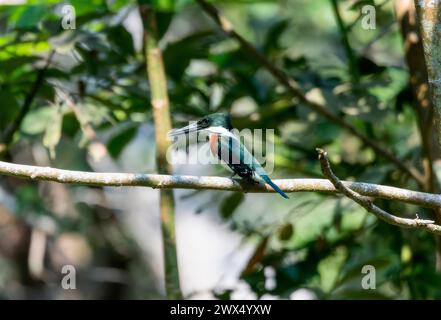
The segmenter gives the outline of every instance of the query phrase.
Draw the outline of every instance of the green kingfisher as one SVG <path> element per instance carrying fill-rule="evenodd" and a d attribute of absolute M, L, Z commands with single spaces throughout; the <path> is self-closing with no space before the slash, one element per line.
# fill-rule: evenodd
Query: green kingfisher
<path fill-rule="evenodd" d="M 253 183 L 258 183 L 261 181 L 269 185 L 284 198 L 288 199 L 288 197 L 269 177 L 267 173 L 262 166 L 231 131 L 233 128 L 231 124 L 231 120 L 229 114 L 221 113 L 216 113 L 207 116 L 189 125 L 179 129 L 174 129 L 169 132 L 169 136 L 172 137 L 189 134 L 193 132 L 203 132 L 208 134 L 211 153 L 220 160 L 227 164 L 232 171 L 248 182 Z"/>

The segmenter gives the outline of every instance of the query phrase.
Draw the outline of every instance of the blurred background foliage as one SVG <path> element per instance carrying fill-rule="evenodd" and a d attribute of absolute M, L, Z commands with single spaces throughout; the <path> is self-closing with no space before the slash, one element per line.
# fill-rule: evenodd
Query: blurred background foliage
<path fill-rule="evenodd" d="M 123 0 L 28 1 L 23 5 L 0 5 L 0 130 L 4 142 L 2 156 L 8 161 L 96 172 L 105 167 L 97 165 L 101 161 L 117 162 L 119 171 L 154 172 L 154 141 L 150 131 L 152 114 L 136 2 Z M 205 215 L 208 207 L 218 218 L 217 223 L 229 228 L 251 247 L 237 282 L 246 285 L 252 297 L 341 299 L 356 298 L 394 299 L 423 298 L 441 298 L 441 276 L 435 272 L 436 241 L 430 233 L 400 229 L 378 221 L 347 199 L 313 193 L 292 194 L 290 201 L 281 201 L 273 195 L 255 195 L 210 191 L 186 191 L 176 197 L 177 207 L 182 201 L 198 203 L 192 210 L 194 215 Z M 393 1 L 356 0 L 338 1 L 338 12 L 346 26 L 343 31 L 338 27 L 332 0 L 228 1 L 213 1 L 231 21 L 235 29 L 276 65 L 296 80 L 312 98 L 325 100 L 327 108 L 343 117 L 370 138 L 378 141 L 400 159 L 421 168 L 421 142 L 409 87 L 409 74 L 404 59 L 402 39 L 393 9 Z M 213 112 L 231 112 L 236 128 L 275 128 L 275 177 L 322 177 L 314 148 L 323 147 L 328 151 L 336 173 L 340 178 L 416 189 L 420 187 L 406 175 L 343 129 L 301 104 L 231 38 L 227 38 L 192 0 L 150 0 L 156 14 L 167 75 L 173 122 L 177 126 Z M 164 295 L 160 285 L 155 284 L 157 274 L 129 228 L 121 220 L 121 208 L 112 206 L 105 198 L 106 189 L 39 183 L 0 177 L 0 298 L 156 298 Z M 66 292 L 59 287 L 61 265 L 72 264 L 78 268 L 78 290 Z M 376 7 L 376 30 L 364 30 L 361 25 L 360 8 L 367 3 Z M 362 265 L 375 265 L 377 272 L 376 290 L 361 289 Z M 405 217 L 414 217 L 416 208 L 400 203 L 378 200 L 379 206 Z M 61 27 L 62 7 L 72 3 L 76 12 L 76 30 L 65 30 Z M 223 284 L 219 274 L 219 285 L 207 289 L 214 296 L 225 299 L 234 298 L 237 286 Z M 127 149 L 139 135 L 147 141 L 131 160 L 127 155 Z M 143 215 L 156 214 L 157 200 L 144 209 Z M 211 174 L 228 175 L 222 168 L 210 168 Z M 341 42 L 345 37 L 350 41 L 350 53 Z M 184 244 L 180 248 L 178 218 L 178 251 L 185 255 Z M 429 212 L 417 208 L 419 216 L 430 216 Z M 196 293 L 184 289 L 184 294 L 189 298 Z"/>

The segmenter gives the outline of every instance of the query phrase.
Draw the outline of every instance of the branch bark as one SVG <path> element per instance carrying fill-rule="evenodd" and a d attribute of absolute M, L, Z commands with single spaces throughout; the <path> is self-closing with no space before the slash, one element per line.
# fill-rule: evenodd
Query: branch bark
<path fill-rule="evenodd" d="M 441 16 L 440 12 L 441 6 L 423 1 L 415 1 L 415 5 L 408 5 L 409 9 L 409 25 L 414 29 L 414 33 L 418 35 L 418 25 L 419 23 L 421 37 L 412 43 L 411 41 L 406 41 L 406 54 L 411 74 L 411 83 L 414 89 L 417 98 L 418 106 L 417 112 L 422 141 L 424 159 L 423 163 L 426 179 L 427 181 L 425 191 L 439 193 L 440 187 L 433 164 L 439 159 L 441 143 L 441 124 L 440 120 L 441 96 L 441 83 L 435 79 L 441 80 L 441 56 L 439 52 L 441 49 L 441 42 L 439 38 L 439 31 L 441 27 L 439 19 Z M 438 272 L 441 272 L 441 237 L 437 237 L 436 268 Z M 434 213 L 437 223 L 441 223 L 441 210 L 439 207 Z M 412 71 L 412 64 L 416 64 L 418 69 Z M 438 35 L 433 33 L 438 29 Z M 410 2 L 410 0 L 402 1 L 403 2 Z"/>
<path fill-rule="evenodd" d="M 50 181 L 67 184 L 114 187 L 130 186 L 135 187 L 150 187 L 156 189 L 190 189 L 236 191 L 255 193 L 275 193 L 271 187 L 260 185 L 249 185 L 237 180 L 223 177 L 205 176 L 176 176 L 156 174 L 126 173 L 100 173 L 64 170 L 53 168 L 14 164 L 0 161 L 0 174 L 39 181 Z M 414 191 L 388 186 L 359 182 L 341 181 L 346 187 L 364 196 L 400 201 L 429 208 L 441 208 L 441 195 Z M 325 179 L 281 179 L 273 181 L 286 193 L 301 192 L 311 192 L 334 193 L 338 192 L 331 182 Z"/>
<path fill-rule="evenodd" d="M 409 71 L 409 79 L 414 102 L 413 106 L 418 120 L 418 125 L 421 137 L 423 156 L 423 167 L 425 180 L 424 191 L 433 192 L 437 189 L 436 177 L 433 168 L 433 160 L 437 152 L 435 147 L 436 133 L 433 129 L 433 107 L 430 100 L 429 90 L 428 77 L 424 56 L 424 52 L 419 31 L 415 7 L 412 0 L 395 0 L 395 10 L 400 26 L 404 44 L 405 56 Z"/>
<path fill-rule="evenodd" d="M 161 50 L 158 45 L 156 19 L 153 9 L 147 5 L 140 5 L 140 13 L 143 21 L 144 31 L 144 46 L 147 69 L 155 129 L 156 153 L 157 168 L 159 173 L 172 174 L 172 169 L 167 160 L 166 155 L 170 143 L 167 139 L 167 134 L 171 127 L 171 121 L 167 88 L 167 83 Z M 182 299 L 182 295 L 180 287 L 179 272 L 176 247 L 175 224 L 174 205 L 173 190 L 162 190 L 160 193 L 160 211 L 164 252 L 165 280 L 166 294 L 169 299 Z"/>
<path fill-rule="evenodd" d="M 373 149 L 377 154 L 390 161 L 399 169 L 410 176 L 421 186 L 424 182 L 424 178 L 417 168 L 405 163 L 399 159 L 391 152 L 383 147 L 375 141 L 366 136 L 352 125 L 346 121 L 339 115 L 332 112 L 323 104 L 313 101 L 304 94 L 295 80 L 290 77 L 284 72 L 273 64 L 263 55 L 258 51 L 251 44 L 235 31 L 231 23 L 219 12 L 217 8 L 204 0 L 196 0 L 201 7 L 219 26 L 225 34 L 239 42 L 243 50 L 256 60 L 273 75 L 276 80 L 281 84 L 295 97 L 302 103 L 332 122 L 340 126 L 361 140 L 363 144 Z"/>
<path fill-rule="evenodd" d="M 325 151 L 318 148 L 319 159 L 320 161 L 323 174 L 327 177 L 338 191 L 363 207 L 369 212 L 372 213 L 380 219 L 390 224 L 407 228 L 422 229 L 441 236 L 441 225 L 437 225 L 431 220 L 420 219 L 417 214 L 415 219 L 402 218 L 391 214 L 376 206 L 370 198 L 361 195 L 345 186 L 334 173 L 333 173 Z"/>
<path fill-rule="evenodd" d="M 441 1 L 423 0 L 415 0 L 415 5 L 417 9 L 417 12 L 424 51 L 427 68 L 428 78 L 434 110 L 434 125 L 438 135 L 438 144 L 441 145 L 441 38 L 439 35 L 441 28 Z"/>

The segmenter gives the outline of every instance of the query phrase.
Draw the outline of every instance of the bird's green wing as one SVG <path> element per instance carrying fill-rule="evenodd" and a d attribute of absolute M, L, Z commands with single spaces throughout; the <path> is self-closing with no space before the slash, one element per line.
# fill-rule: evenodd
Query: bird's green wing
<path fill-rule="evenodd" d="M 260 164 L 237 138 L 233 136 L 221 136 L 218 141 L 218 153 L 220 158 L 235 172 L 240 172 L 241 177 L 242 176 L 254 178 L 256 173 L 261 180 L 268 184 L 279 194 L 286 199 L 289 197 L 271 180 L 266 172 Z"/>
<path fill-rule="evenodd" d="M 240 165 L 242 167 L 247 168 L 251 171 L 253 171 L 259 175 L 267 175 L 267 174 L 260 164 L 247 149 L 235 136 L 231 135 L 227 136 L 221 135 L 218 141 L 218 153 L 221 160 L 231 167 Z"/>

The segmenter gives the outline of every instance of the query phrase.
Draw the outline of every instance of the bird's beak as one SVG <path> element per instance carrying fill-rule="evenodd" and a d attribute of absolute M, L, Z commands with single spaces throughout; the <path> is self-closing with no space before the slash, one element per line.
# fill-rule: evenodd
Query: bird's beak
<path fill-rule="evenodd" d="M 194 122 L 189 125 L 179 129 L 173 129 L 168 132 L 168 136 L 170 137 L 174 137 L 188 134 L 192 132 L 196 132 L 202 130 L 203 128 L 199 126 L 197 122 Z"/>

